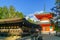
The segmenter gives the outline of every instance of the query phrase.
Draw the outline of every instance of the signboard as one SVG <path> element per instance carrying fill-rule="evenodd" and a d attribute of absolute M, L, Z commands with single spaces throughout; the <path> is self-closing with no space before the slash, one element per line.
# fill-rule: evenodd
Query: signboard
<path fill-rule="evenodd" d="M 54 30 L 52 28 L 54 27 L 50 26 L 50 31 Z"/>
<path fill-rule="evenodd" d="M 51 29 L 54 27 L 50 26 L 50 30 Z"/>

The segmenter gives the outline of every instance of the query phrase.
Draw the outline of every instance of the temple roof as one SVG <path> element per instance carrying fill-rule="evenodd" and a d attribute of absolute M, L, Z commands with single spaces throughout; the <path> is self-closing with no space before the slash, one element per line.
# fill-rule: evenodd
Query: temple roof
<path fill-rule="evenodd" d="M 30 23 L 29 21 L 24 18 L 23 19 L 17 18 L 12 18 L 10 19 L 3 19 L 5 20 L 1 19 L 0 20 L 0 26 L 8 26 L 6 27 L 16 25 L 17 25 L 21 27 L 22 26 L 28 27 L 31 28 L 39 28 L 41 31 L 41 28 L 39 24 Z M 12 24 L 13 24 L 14 25 L 12 25 Z"/>
<path fill-rule="evenodd" d="M 7 23 L 12 23 L 21 22 L 23 20 L 19 18 L 11 18 L 9 19 L 0 19 L 0 24 Z"/>

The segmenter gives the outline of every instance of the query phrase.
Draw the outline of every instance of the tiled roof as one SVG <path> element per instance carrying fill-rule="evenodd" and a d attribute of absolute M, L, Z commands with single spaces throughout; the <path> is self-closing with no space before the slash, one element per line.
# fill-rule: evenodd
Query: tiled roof
<path fill-rule="evenodd" d="M 10 23 L 21 22 L 23 20 L 19 18 L 11 18 L 9 19 L 0 19 L 0 24 L 5 23 Z"/>

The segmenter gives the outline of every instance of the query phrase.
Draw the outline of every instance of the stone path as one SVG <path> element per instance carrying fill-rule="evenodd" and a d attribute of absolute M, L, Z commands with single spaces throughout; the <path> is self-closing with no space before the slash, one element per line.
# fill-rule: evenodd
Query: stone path
<path fill-rule="evenodd" d="M 43 38 L 43 40 L 60 40 L 60 37 L 54 36 L 54 35 L 42 35 Z M 5 40 L 5 39 L 0 38 L 0 40 Z M 27 40 L 31 40 L 29 37 Z M 12 39 L 13 37 L 8 39 Z M 8 40 L 7 38 L 6 40 Z M 15 38 L 15 37 L 14 37 Z M 19 40 L 19 39 L 18 40 Z"/>
<path fill-rule="evenodd" d="M 59 37 L 52 35 L 43 35 L 43 40 L 60 40 L 60 37 Z"/>

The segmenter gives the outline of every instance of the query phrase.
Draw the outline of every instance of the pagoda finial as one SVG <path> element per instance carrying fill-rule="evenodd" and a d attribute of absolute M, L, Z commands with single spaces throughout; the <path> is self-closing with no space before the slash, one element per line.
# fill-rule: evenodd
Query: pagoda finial
<path fill-rule="evenodd" d="M 43 10 L 45 13 L 46 9 L 46 4 L 44 2 L 44 8 Z"/>

